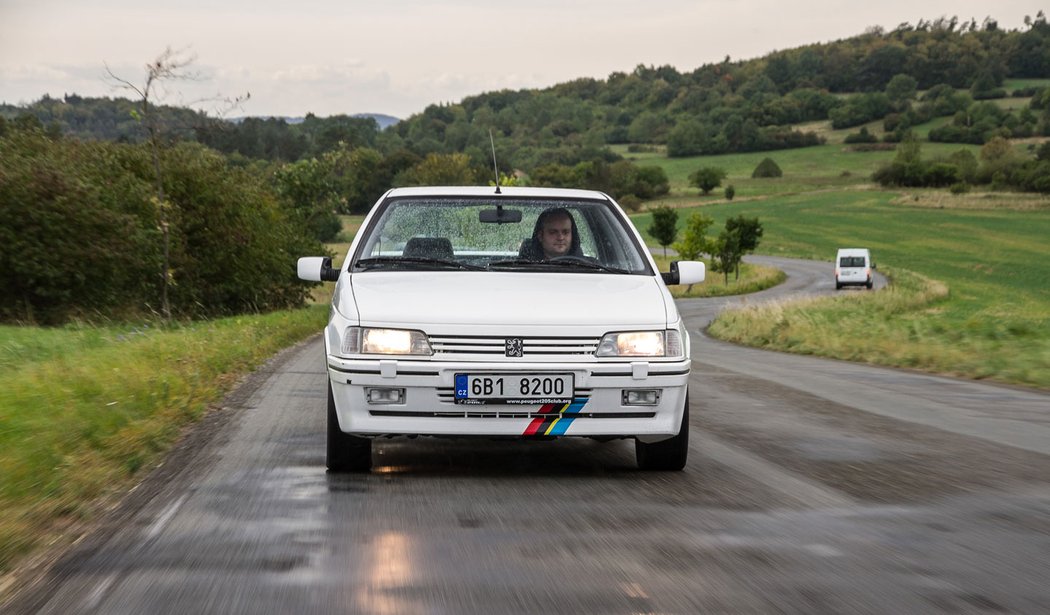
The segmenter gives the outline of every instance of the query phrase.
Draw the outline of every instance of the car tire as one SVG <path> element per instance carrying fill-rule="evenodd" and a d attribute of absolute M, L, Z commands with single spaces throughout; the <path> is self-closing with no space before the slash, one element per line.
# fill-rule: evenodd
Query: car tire
<path fill-rule="evenodd" d="M 873 281 L 870 279 L 869 279 L 866 284 L 866 288 L 870 291 L 873 287 Z"/>
<path fill-rule="evenodd" d="M 842 288 L 842 284 L 837 282 L 836 281 L 835 288 L 837 290 L 841 290 Z"/>
<path fill-rule="evenodd" d="M 328 385 L 327 408 L 327 445 L 326 464 L 328 469 L 333 472 L 366 472 L 370 470 L 372 465 L 372 439 L 346 434 L 340 428 L 330 381 Z"/>
<path fill-rule="evenodd" d="M 689 417 L 689 397 L 687 391 L 681 425 L 677 435 L 668 439 L 653 443 L 645 443 L 639 440 L 635 439 L 636 460 L 640 469 L 648 471 L 680 471 L 685 467 L 688 455 Z"/>

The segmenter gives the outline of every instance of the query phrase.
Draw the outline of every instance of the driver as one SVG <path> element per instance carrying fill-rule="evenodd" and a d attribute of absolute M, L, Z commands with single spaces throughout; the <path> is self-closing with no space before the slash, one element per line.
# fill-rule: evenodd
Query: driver
<path fill-rule="evenodd" d="M 537 220 L 532 237 L 523 248 L 523 256 L 537 260 L 548 260 L 563 256 L 583 256 L 578 232 L 574 219 L 569 211 L 563 208 L 551 208 L 541 213 Z"/>

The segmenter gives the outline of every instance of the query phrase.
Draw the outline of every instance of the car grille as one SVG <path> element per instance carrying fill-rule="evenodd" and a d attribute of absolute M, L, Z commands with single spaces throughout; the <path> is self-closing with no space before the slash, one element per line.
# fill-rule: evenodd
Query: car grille
<path fill-rule="evenodd" d="M 521 340 L 521 358 L 555 357 L 568 358 L 574 357 L 593 357 L 601 338 L 593 337 L 533 337 L 511 336 L 450 336 L 430 335 L 429 340 L 435 358 L 453 358 L 463 356 L 516 357 L 516 354 L 508 354 L 508 340 L 515 339 Z"/>

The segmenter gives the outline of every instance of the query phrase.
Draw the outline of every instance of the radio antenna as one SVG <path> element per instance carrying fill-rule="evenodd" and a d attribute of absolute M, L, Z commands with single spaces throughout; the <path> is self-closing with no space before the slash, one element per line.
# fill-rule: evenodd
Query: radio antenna
<path fill-rule="evenodd" d="M 496 155 L 494 146 L 494 142 L 491 129 L 489 129 L 490 143 L 492 154 L 493 163 L 496 189 L 495 190 L 495 194 L 501 194 L 500 185 L 500 181 L 498 169 L 496 159 Z"/>

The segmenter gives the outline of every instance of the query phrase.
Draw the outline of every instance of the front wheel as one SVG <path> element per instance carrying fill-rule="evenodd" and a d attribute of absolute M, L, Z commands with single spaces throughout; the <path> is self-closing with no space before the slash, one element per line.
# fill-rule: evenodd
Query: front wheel
<path fill-rule="evenodd" d="M 645 443 L 636 439 L 636 458 L 639 468 L 643 470 L 668 471 L 680 471 L 686 466 L 688 452 L 689 418 L 689 397 L 687 391 L 680 430 L 677 435 L 668 439 L 653 443 Z"/>
<path fill-rule="evenodd" d="M 328 386 L 327 407 L 327 447 L 326 464 L 328 469 L 333 472 L 366 472 L 370 470 L 372 464 L 371 447 L 371 439 L 365 438 L 344 433 L 339 426 L 331 383 L 329 382 Z"/>

